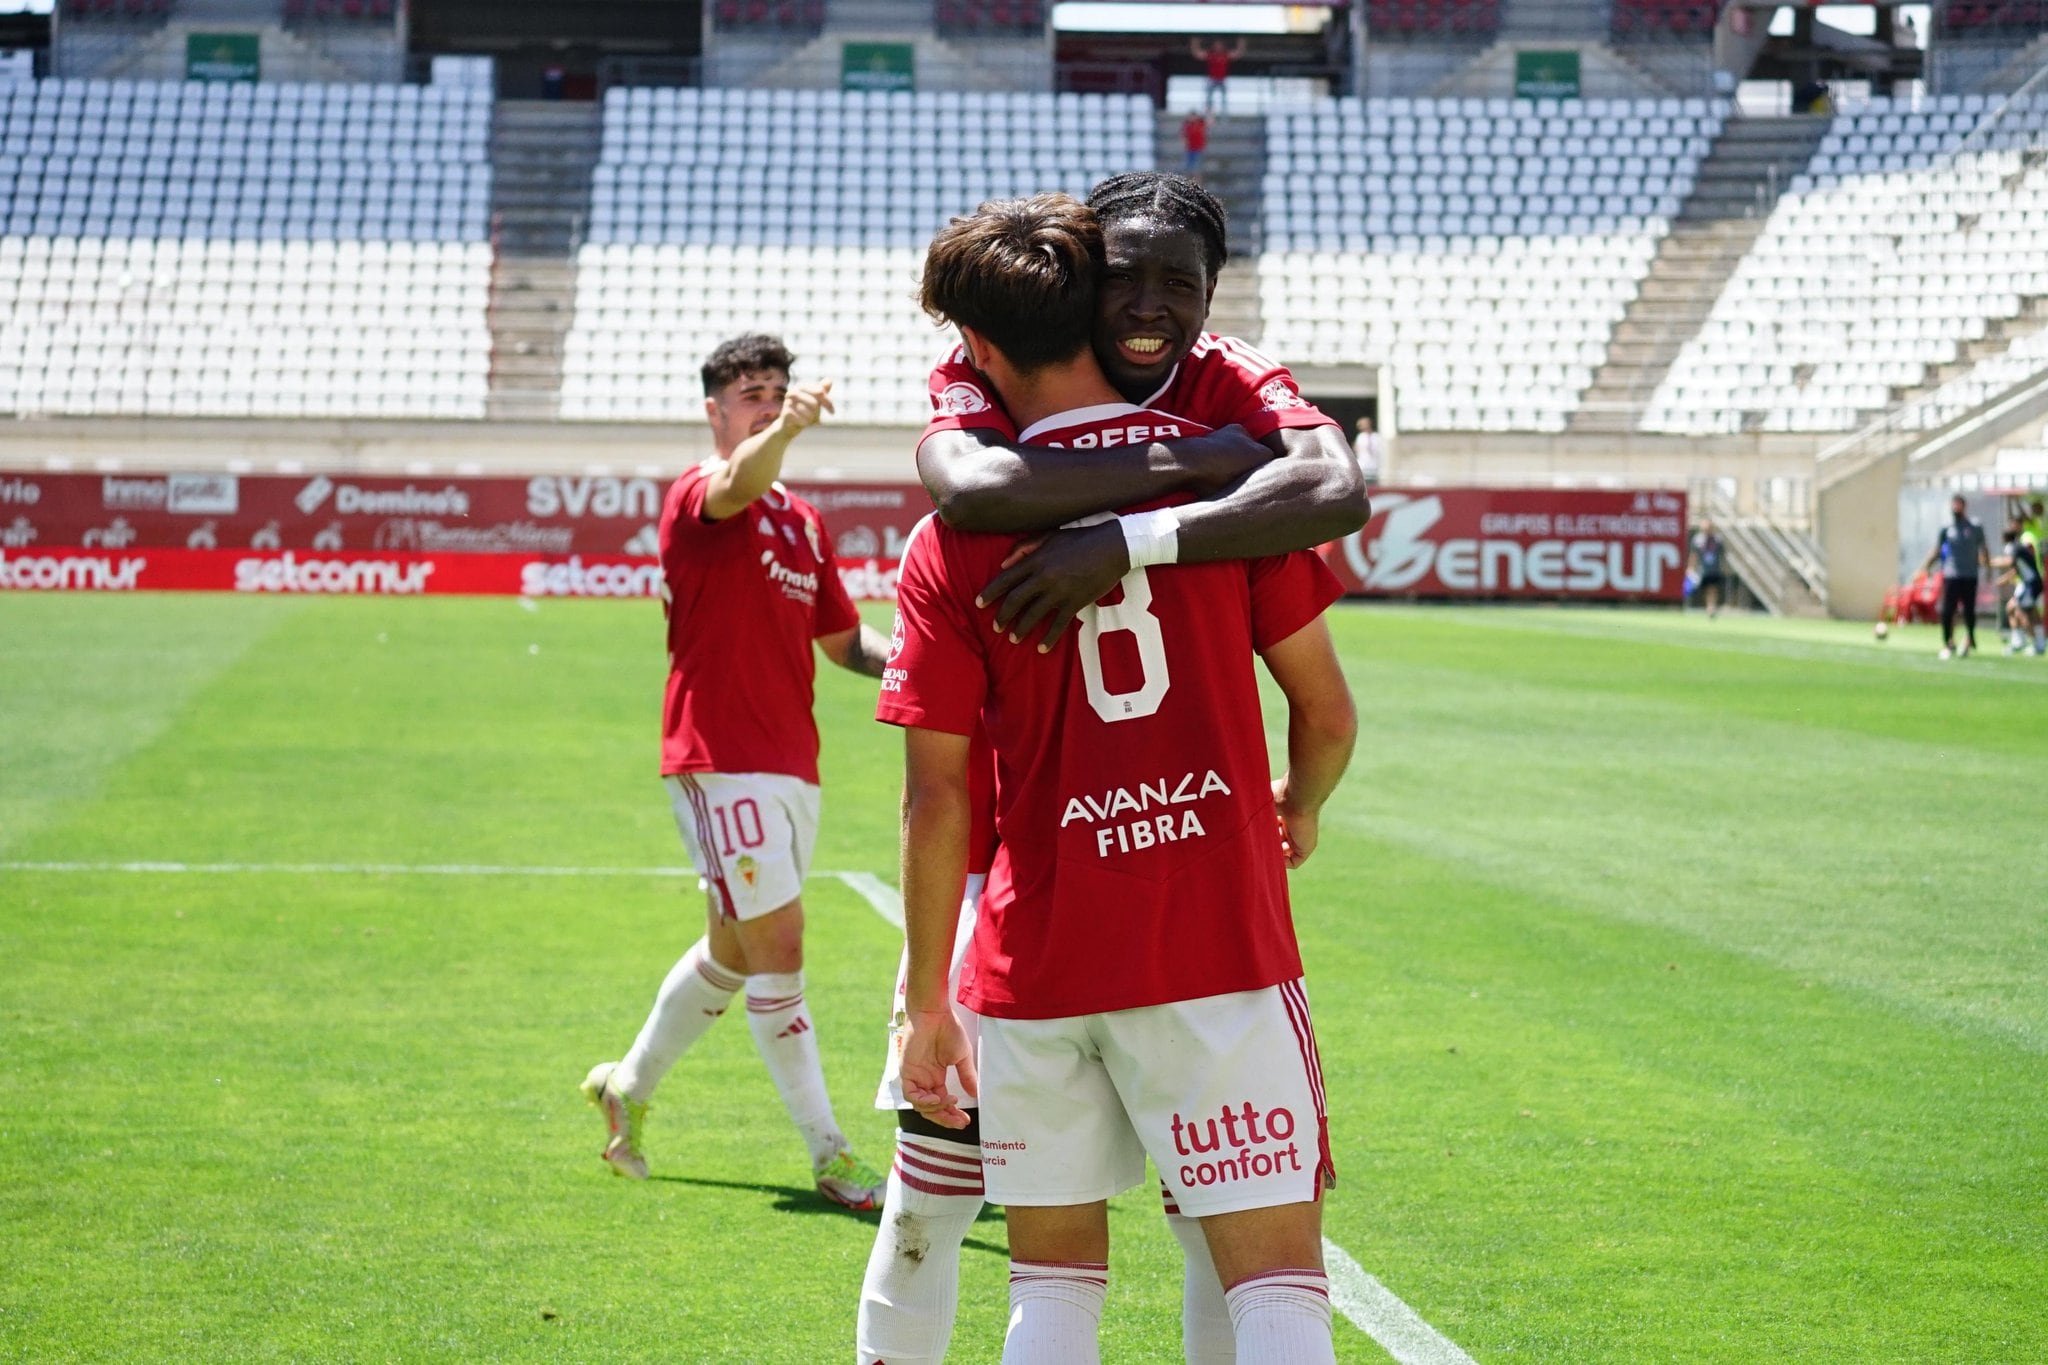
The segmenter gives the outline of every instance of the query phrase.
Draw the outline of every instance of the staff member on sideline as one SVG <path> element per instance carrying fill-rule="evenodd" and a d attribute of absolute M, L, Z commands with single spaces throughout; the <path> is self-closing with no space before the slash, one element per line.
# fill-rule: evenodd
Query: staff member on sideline
<path fill-rule="evenodd" d="M 1975 651 L 1976 605 L 1981 571 L 1989 571 L 1990 564 L 1983 526 L 1968 516 L 1966 499 L 1958 493 L 1951 500 L 1951 523 L 1943 528 L 1922 570 L 1930 572 L 1939 564 L 1942 583 L 1940 618 L 1943 642 L 1938 658 L 1945 661 Z M 1953 629 L 1958 607 L 1963 614 L 1967 641 L 1959 652 L 1954 646 Z"/>

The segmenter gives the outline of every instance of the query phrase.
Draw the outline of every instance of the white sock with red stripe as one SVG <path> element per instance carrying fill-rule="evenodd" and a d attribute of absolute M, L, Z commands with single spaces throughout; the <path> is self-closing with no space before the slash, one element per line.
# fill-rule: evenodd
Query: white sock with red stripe
<path fill-rule="evenodd" d="M 1047 1263 L 1011 1260 L 1011 1311 L 1002 1359 L 1003 1365 L 1099 1365 L 1098 1329 L 1106 1296 L 1107 1264 L 1094 1263 Z"/>
<path fill-rule="evenodd" d="M 655 1004 L 628 1054 L 614 1069 L 610 1088 L 643 1103 L 649 1100 L 662 1079 L 684 1052 L 708 1030 L 744 983 L 744 977 L 721 966 L 712 957 L 707 939 L 700 938 L 671 969 L 659 990 Z"/>
<path fill-rule="evenodd" d="M 895 1164 L 890 1176 L 880 1224 L 863 1283 L 857 1326 L 857 1348 L 860 1365 L 938 1365 L 944 1358 L 956 1316 L 960 1249 L 984 1202 L 980 1153 L 975 1145 L 898 1132 Z"/>
<path fill-rule="evenodd" d="M 1238 1361 L 1245 1365 L 1335 1365 L 1332 1318 L 1326 1274 L 1313 1269 L 1284 1269 L 1253 1276 L 1231 1287 L 1225 1294 L 1235 1332 Z"/>
<path fill-rule="evenodd" d="M 1183 1336 L 1184 1358 L 1188 1365 L 1235 1365 L 1237 1357 L 1232 1317 L 1199 1220 L 1168 1213 L 1166 1222 L 1184 1253 Z"/>
<path fill-rule="evenodd" d="M 804 1002 L 803 972 L 753 974 L 746 979 L 749 1026 L 760 1054 L 793 1122 L 804 1137 L 814 1165 L 827 1161 L 848 1144 L 837 1124 L 824 1082 L 815 1033 Z"/>

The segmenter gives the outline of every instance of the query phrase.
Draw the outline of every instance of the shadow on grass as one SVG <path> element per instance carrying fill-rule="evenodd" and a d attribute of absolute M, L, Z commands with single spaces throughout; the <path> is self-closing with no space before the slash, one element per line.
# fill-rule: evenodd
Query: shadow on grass
<path fill-rule="evenodd" d="M 843 1215 L 871 1220 L 875 1215 L 851 1210 L 824 1198 L 815 1189 L 768 1184 L 665 1175 L 649 1175 L 649 1181 L 681 1184 L 695 1187 L 741 1191 L 774 1196 L 773 1209 L 788 1213 Z M 963 1243 L 964 1247 L 1007 1258 L 1007 1247 L 968 1237 Z M 984 1205 L 977 1222 L 1005 1222 L 1003 1210 L 998 1206 Z"/>

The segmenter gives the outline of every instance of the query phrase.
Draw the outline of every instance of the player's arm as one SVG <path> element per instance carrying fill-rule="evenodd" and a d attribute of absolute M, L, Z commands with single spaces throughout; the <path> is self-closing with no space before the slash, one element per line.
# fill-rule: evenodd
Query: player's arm
<path fill-rule="evenodd" d="M 849 629 L 817 637 L 816 643 L 819 649 L 831 662 L 850 671 L 877 678 L 882 676 L 889 652 L 889 639 L 863 622 Z"/>
<path fill-rule="evenodd" d="M 1279 428 L 1262 443 L 1275 457 L 1238 478 L 1217 497 L 1142 516 L 1175 526 L 1171 556 L 1144 562 L 1190 563 L 1266 557 L 1309 548 L 1349 535 L 1364 526 L 1371 512 L 1366 485 L 1353 451 L 1335 425 Z M 1081 609 L 1105 595 L 1158 540 L 1141 533 L 1134 519 L 1123 519 L 1051 534 L 1029 554 L 1008 565 L 980 594 L 983 603 L 997 603 L 996 618 L 1017 640 L 1027 639 L 1044 623 L 1042 645 L 1049 648 Z"/>
<path fill-rule="evenodd" d="M 925 436 L 917 450 L 918 474 L 945 524 L 964 531 L 1026 534 L 1047 531 L 1072 521 L 1178 493 L 1212 494 L 1274 457 L 1275 451 L 1234 426 L 1210 434 L 1089 452 L 1085 460 L 1062 448 L 1006 443 L 1000 432 L 990 429 L 941 430 Z"/>
<path fill-rule="evenodd" d="M 781 474 L 784 456 L 796 436 L 818 422 L 824 412 L 834 411 L 830 381 L 790 387 L 781 412 L 770 426 L 743 441 L 723 464 L 716 464 L 706 479 L 702 516 L 708 521 L 720 521 L 736 515 L 755 500 L 767 493 Z"/>
<path fill-rule="evenodd" d="M 969 737 L 915 727 L 905 728 L 905 781 L 902 812 L 901 880 L 907 949 L 906 1000 L 907 1024 L 901 1068 L 904 1096 L 922 1114 L 946 1127 L 963 1128 L 969 1119 L 947 1087 L 947 1067 L 957 1067 L 964 1089 L 977 1093 L 972 1058 L 947 991 L 955 933 L 966 876 L 972 814 L 968 772 Z"/>
<path fill-rule="evenodd" d="M 1313 852 L 1318 839 L 1320 811 L 1337 786 L 1352 756 L 1357 730 L 1356 710 L 1325 619 L 1321 617 L 1268 648 L 1260 656 L 1288 702 L 1288 768 L 1273 784 L 1276 811 L 1287 834 L 1289 868 L 1301 866 Z"/>

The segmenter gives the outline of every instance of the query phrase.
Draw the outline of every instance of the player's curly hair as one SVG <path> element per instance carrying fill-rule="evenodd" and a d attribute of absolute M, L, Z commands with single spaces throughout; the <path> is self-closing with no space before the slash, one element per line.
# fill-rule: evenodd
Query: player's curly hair
<path fill-rule="evenodd" d="M 1212 279 L 1222 269 L 1228 256 L 1227 216 L 1220 202 L 1203 186 L 1187 176 L 1158 171 L 1141 171 L 1121 174 L 1102 181 L 1092 189 L 1086 201 L 1107 228 L 1120 221 L 1148 219 L 1189 231 L 1203 239 L 1206 268 Z"/>
<path fill-rule="evenodd" d="M 1097 215 L 1069 194 L 1043 193 L 1025 198 L 985 202 L 971 215 L 956 217 L 934 237 L 928 249 L 921 283 L 920 304 L 935 320 L 970 327 L 985 336 L 1017 370 L 1027 373 L 1075 356 L 1088 344 L 1103 256 L 1101 225 Z"/>
<path fill-rule="evenodd" d="M 706 397 L 714 396 L 731 383 L 747 375 L 779 370 L 786 376 L 792 371 L 796 358 L 777 337 L 763 334 L 747 334 L 727 340 L 716 348 L 702 366 L 701 377 Z"/>

